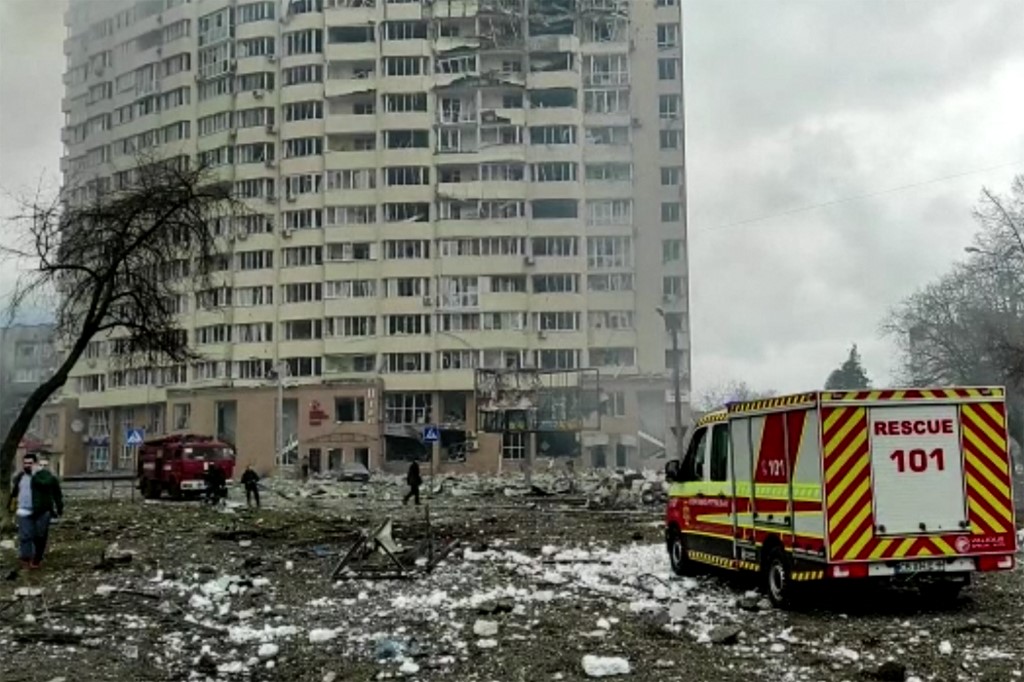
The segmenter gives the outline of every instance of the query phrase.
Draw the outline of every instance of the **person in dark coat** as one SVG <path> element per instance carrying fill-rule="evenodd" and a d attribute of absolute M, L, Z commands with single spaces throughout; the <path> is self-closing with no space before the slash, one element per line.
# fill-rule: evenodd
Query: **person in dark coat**
<path fill-rule="evenodd" d="M 227 497 L 226 482 L 226 475 L 221 467 L 213 464 L 206 470 L 205 475 L 207 502 L 212 505 L 218 505 L 222 499 Z"/>
<path fill-rule="evenodd" d="M 246 468 L 240 480 L 245 489 L 247 506 L 251 506 L 253 497 L 255 500 L 256 508 L 260 507 L 259 487 L 258 485 L 260 477 L 249 464 Z"/>
<path fill-rule="evenodd" d="M 413 460 L 408 469 L 407 478 L 407 483 L 411 489 L 403 499 L 403 505 L 407 504 L 410 498 L 414 497 L 416 506 L 420 505 L 420 486 L 423 484 L 418 461 Z"/>
<path fill-rule="evenodd" d="M 16 513 L 19 542 L 19 558 L 23 567 L 34 569 L 40 568 L 46 550 L 51 520 L 63 514 L 64 506 L 62 493 L 58 479 L 45 468 L 40 467 L 36 453 L 28 453 L 22 458 L 23 469 L 13 480 L 10 502 L 11 511 Z"/>

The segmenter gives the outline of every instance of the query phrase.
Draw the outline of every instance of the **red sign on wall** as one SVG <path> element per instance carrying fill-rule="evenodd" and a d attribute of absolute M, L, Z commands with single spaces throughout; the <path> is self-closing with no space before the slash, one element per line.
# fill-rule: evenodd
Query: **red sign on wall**
<path fill-rule="evenodd" d="M 330 415 L 324 411 L 319 401 L 315 400 L 311 402 L 309 410 L 309 426 L 319 426 L 324 422 L 330 420 Z"/>

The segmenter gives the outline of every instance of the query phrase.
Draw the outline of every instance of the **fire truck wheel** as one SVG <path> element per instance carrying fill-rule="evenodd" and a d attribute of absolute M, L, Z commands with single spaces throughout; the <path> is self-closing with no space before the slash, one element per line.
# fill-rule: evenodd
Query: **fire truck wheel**
<path fill-rule="evenodd" d="M 684 536 L 678 532 L 672 532 L 669 536 L 667 543 L 671 566 L 673 571 L 676 575 L 683 576 L 692 574 L 692 562 L 688 559 L 686 543 Z"/>
<path fill-rule="evenodd" d="M 775 547 L 767 556 L 763 570 L 764 590 L 770 601 L 776 608 L 787 608 L 791 606 L 793 601 L 793 590 L 791 576 L 791 568 L 789 559 L 783 548 Z"/>
<path fill-rule="evenodd" d="M 159 497 L 160 493 L 159 485 L 155 481 L 145 480 L 142 483 L 142 494 L 145 499 L 156 499 Z"/>

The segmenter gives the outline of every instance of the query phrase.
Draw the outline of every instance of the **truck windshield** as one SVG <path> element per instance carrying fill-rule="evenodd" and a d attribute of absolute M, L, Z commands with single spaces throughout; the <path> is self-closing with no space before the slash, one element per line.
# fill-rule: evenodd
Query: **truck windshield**
<path fill-rule="evenodd" d="M 233 458 L 234 454 L 233 450 L 229 448 L 219 447 L 188 447 L 183 450 L 183 459 L 189 460 L 208 461 L 212 461 L 229 458 Z"/>

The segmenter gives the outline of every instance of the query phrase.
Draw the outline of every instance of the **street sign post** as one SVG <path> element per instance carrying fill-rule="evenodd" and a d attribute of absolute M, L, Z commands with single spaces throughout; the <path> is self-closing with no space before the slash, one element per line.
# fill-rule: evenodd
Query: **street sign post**
<path fill-rule="evenodd" d="M 144 430 L 139 428 L 131 428 L 126 430 L 125 440 L 125 444 L 129 446 L 141 446 L 144 442 Z"/>
<path fill-rule="evenodd" d="M 433 425 L 428 425 L 423 432 L 422 439 L 424 443 L 434 443 L 439 441 L 439 432 L 437 427 Z"/>

